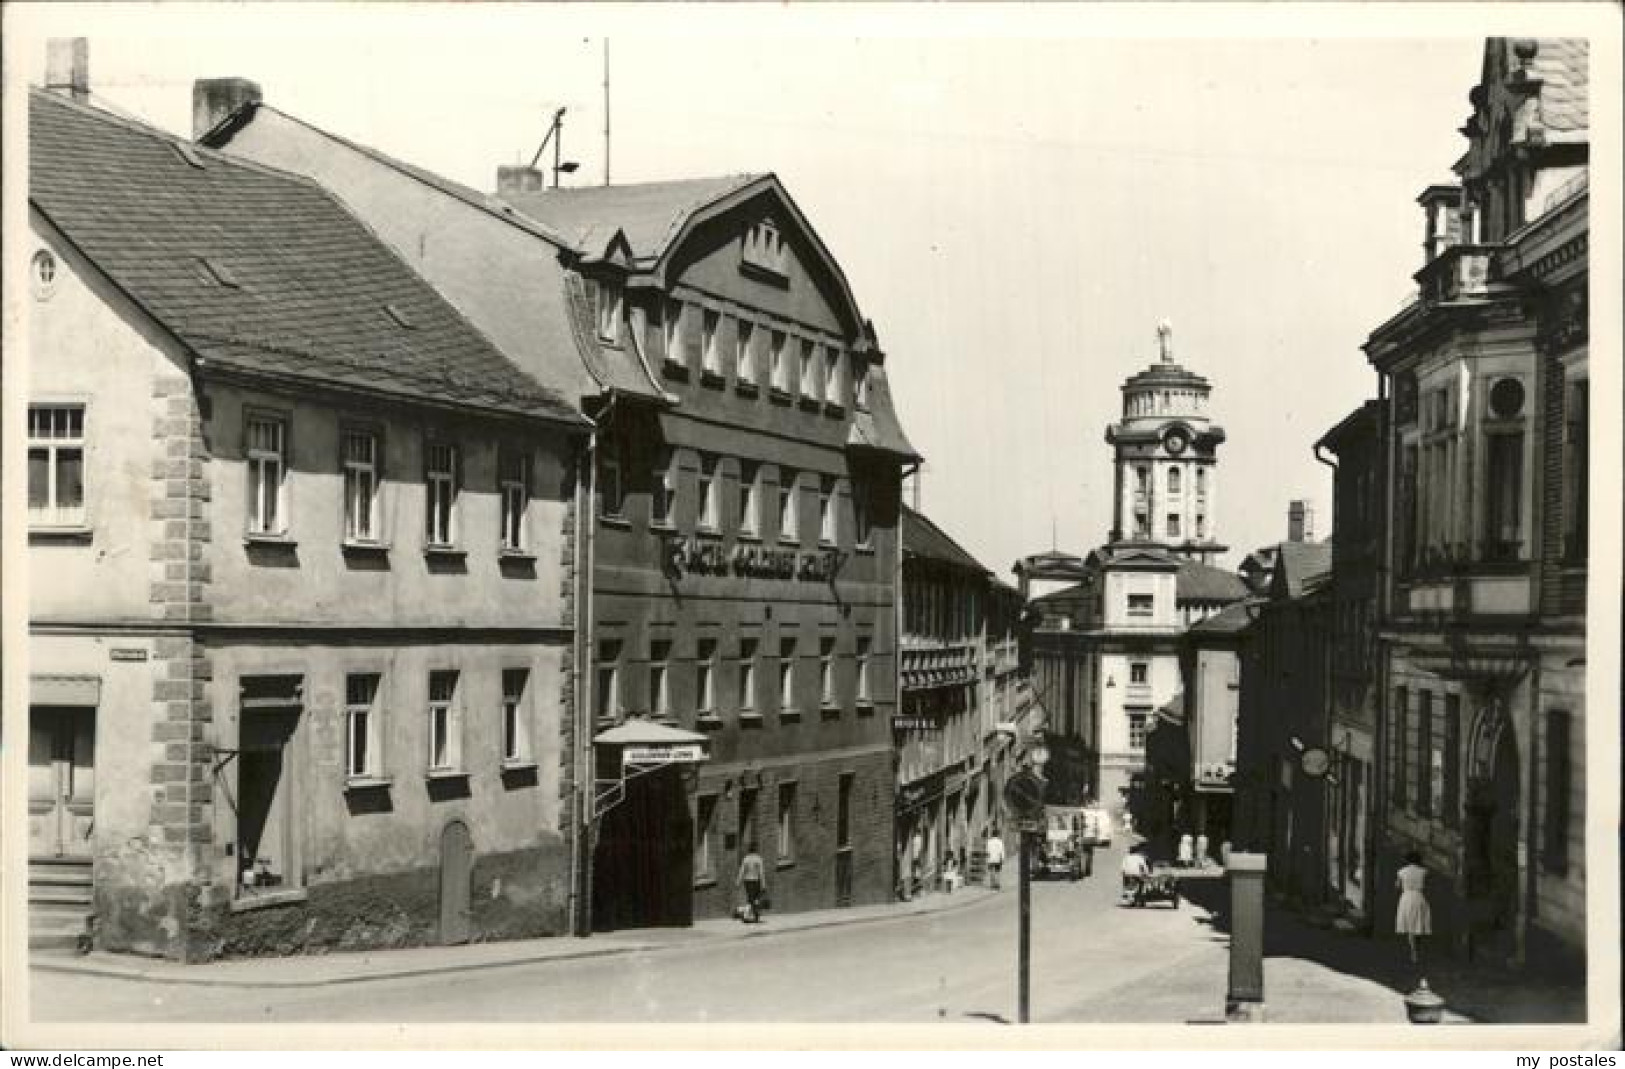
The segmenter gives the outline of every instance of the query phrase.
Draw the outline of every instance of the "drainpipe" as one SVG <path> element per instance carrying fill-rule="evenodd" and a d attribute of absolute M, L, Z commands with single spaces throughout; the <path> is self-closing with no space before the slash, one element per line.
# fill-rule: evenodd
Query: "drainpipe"
<path fill-rule="evenodd" d="M 892 608 L 893 622 L 893 693 L 892 712 L 893 720 L 899 714 L 902 694 L 901 685 L 901 661 L 903 630 L 903 604 L 904 586 L 902 573 L 904 529 L 902 510 L 902 484 L 909 476 L 918 472 L 924 460 L 919 458 L 900 472 L 897 521 L 894 532 L 893 559 L 891 569 L 893 600 Z M 892 745 L 893 761 L 893 835 L 897 835 L 896 812 L 897 769 L 894 730 L 889 722 L 885 727 L 887 741 Z M 898 870 L 898 852 L 895 842 L 891 853 L 893 865 L 891 884 L 894 892 L 904 874 Z"/>
<path fill-rule="evenodd" d="M 596 673 L 592 669 L 591 659 L 595 656 L 593 577 L 595 568 L 596 498 L 596 457 L 600 430 L 606 425 L 614 407 L 614 395 L 604 409 L 591 419 L 595 428 L 588 434 L 585 454 L 578 460 L 585 470 L 576 480 L 578 499 L 576 532 L 577 544 L 577 654 L 575 659 L 576 729 L 576 753 L 571 755 L 576 768 L 573 814 L 574 843 L 572 850 L 572 921 L 576 937 L 588 937 L 592 930 L 592 863 L 595 795 L 593 745 Z"/>

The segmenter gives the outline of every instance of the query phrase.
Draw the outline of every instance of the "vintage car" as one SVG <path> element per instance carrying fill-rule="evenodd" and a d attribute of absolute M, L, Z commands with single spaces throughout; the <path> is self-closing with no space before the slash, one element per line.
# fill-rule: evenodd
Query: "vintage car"
<path fill-rule="evenodd" d="M 1068 829 L 1050 828 L 1044 832 L 1038 848 L 1034 875 L 1038 877 L 1059 876 L 1075 881 L 1081 879 L 1085 872 L 1081 846 L 1076 835 Z"/>

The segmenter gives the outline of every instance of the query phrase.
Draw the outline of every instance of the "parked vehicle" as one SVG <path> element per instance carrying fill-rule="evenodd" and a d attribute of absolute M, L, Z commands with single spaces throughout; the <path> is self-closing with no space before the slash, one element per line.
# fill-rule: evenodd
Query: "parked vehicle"
<path fill-rule="evenodd" d="M 1123 906 L 1142 907 L 1154 901 L 1166 901 L 1178 910 L 1180 903 L 1177 873 L 1162 866 L 1154 866 L 1148 875 L 1138 876 L 1124 874 L 1120 899 Z"/>
<path fill-rule="evenodd" d="M 1113 830 L 1110 812 L 1101 807 L 1091 807 L 1083 810 L 1084 828 L 1084 838 L 1098 846 L 1111 846 Z"/>

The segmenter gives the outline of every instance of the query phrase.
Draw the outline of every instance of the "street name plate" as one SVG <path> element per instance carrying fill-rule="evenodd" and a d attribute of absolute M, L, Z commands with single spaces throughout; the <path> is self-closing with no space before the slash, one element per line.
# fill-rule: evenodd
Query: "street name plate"
<path fill-rule="evenodd" d="M 700 744 L 670 744 L 666 745 L 650 745 L 628 746 L 623 750 L 622 764 L 694 763 L 704 761 L 703 749 Z"/>

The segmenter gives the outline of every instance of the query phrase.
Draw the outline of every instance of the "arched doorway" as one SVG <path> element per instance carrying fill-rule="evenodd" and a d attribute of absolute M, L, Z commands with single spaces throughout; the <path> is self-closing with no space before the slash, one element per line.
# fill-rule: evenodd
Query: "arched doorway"
<path fill-rule="evenodd" d="M 1520 759 L 1513 727 L 1500 700 L 1491 700 L 1479 714 L 1471 745 L 1464 845 L 1464 888 L 1467 899 L 1467 948 L 1470 958 L 1508 959 L 1515 953 L 1519 911 L 1519 853 Z"/>

